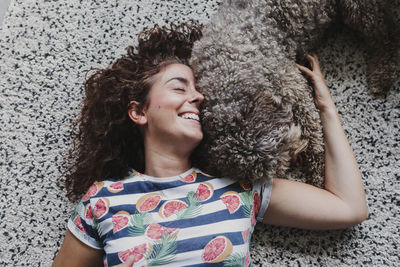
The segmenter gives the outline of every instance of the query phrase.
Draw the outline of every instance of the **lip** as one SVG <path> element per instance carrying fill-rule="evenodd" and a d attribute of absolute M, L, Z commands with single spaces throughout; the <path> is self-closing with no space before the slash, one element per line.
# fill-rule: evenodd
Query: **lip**
<path fill-rule="evenodd" d="M 199 116 L 200 116 L 200 112 L 198 111 L 185 111 L 180 113 L 179 112 L 178 116 L 181 116 L 187 113 L 190 113 L 195 114 Z"/>
<path fill-rule="evenodd" d="M 200 116 L 200 112 L 198 111 L 185 111 L 180 113 L 179 112 L 178 117 L 184 120 L 186 122 L 184 123 L 189 123 L 202 126 L 201 125 L 200 121 L 192 120 L 183 119 L 182 116 L 183 115 L 189 113 L 195 114 L 199 116 Z"/>
<path fill-rule="evenodd" d="M 183 123 L 188 123 L 196 125 L 201 125 L 200 121 L 193 120 L 189 119 L 184 119 L 180 118 L 185 122 Z"/>

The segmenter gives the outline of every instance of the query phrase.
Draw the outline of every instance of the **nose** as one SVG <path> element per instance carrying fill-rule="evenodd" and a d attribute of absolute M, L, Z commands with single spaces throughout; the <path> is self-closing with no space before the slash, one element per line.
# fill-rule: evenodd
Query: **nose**
<path fill-rule="evenodd" d="M 193 95 L 192 100 L 191 99 L 190 103 L 194 103 L 198 105 L 199 105 L 203 102 L 204 98 L 204 97 L 201 93 L 196 90 L 195 91 Z"/>

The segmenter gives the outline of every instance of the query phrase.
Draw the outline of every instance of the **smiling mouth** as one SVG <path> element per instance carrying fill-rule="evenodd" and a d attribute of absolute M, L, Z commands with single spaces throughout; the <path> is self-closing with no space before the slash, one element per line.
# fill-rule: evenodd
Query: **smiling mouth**
<path fill-rule="evenodd" d="M 188 119 L 192 120 L 197 121 L 199 122 L 200 120 L 199 115 L 192 113 L 184 113 L 184 114 L 180 116 L 180 117 L 184 119 Z"/>

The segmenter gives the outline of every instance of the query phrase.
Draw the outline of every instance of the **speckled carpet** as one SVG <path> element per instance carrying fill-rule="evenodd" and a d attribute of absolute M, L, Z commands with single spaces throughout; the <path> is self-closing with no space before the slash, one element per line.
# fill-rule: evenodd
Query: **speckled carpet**
<path fill-rule="evenodd" d="M 104 1 L 12 0 L 0 34 L 0 266 L 49 266 L 61 245 L 66 228 L 66 222 L 76 204 L 68 202 L 64 192 L 55 184 L 62 170 L 62 164 L 72 137 L 71 123 L 79 109 L 79 102 L 83 96 L 83 83 L 85 79 L 85 71 L 93 67 L 105 67 L 120 55 L 125 53 L 125 48 L 136 41 L 136 34 L 146 26 L 195 19 L 205 23 L 216 11 L 219 0 L 197 1 L 142 1 L 138 0 Z M 370 209 L 370 218 L 357 227 L 341 231 L 307 231 L 259 225 L 253 237 L 252 254 L 253 266 L 400 266 L 400 93 L 400 78 L 385 98 L 378 98 L 368 93 L 366 82 L 365 50 L 361 42 L 357 42 L 352 35 L 345 32 L 330 38 L 326 45 L 320 48 L 319 54 L 324 73 L 340 112 L 343 124 L 362 171 Z"/>

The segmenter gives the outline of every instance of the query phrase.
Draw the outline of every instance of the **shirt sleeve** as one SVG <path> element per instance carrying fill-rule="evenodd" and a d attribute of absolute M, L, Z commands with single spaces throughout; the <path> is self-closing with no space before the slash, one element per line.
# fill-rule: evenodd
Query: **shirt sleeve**
<path fill-rule="evenodd" d="M 271 179 L 263 185 L 261 184 L 255 186 L 256 188 L 260 188 L 261 189 L 260 200 L 260 208 L 256 218 L 258 220 L 256 221 L 262 222 L 263 220 L 264 215 L 268 207 L 270 201 L 273 179 Z"/>
<path fill-rule="evenodd" d="M 93 248 L 98 249 L 103 249 L 102 242 L 99 241 L 99 237 L 97 229 L 97 219 L 93 216 L 92 207 L 90 203 L 90 199 L 86 201 L 81 200 L 76 207 L 74 212 L 68 221 L 68 228 L 72 234 L 82 242 L 87 245 Z"/>

